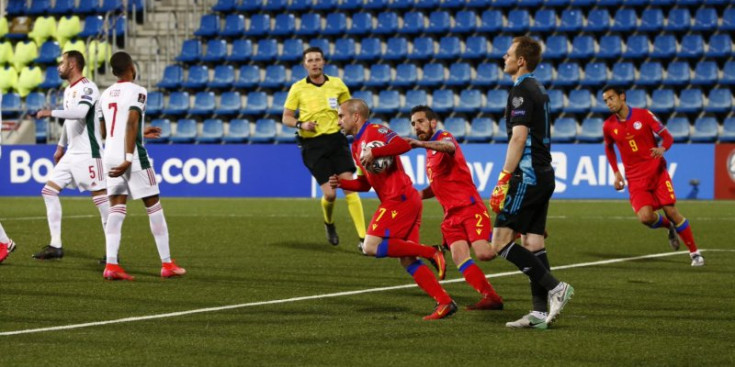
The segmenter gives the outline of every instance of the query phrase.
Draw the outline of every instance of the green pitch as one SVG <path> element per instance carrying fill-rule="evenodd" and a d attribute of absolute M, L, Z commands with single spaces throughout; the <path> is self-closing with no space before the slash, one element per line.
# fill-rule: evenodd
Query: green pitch
<path fill-rule="evenodd" d="M 169 227 L 173 258 L 190 272 L 183 278 L 164 280 L 158 276 L 160 264 L 145 212 L 139 201 L 129 205 L 120 254 L 123 267 L 138 279 L 134 282 L 104 282 L 97 260 L 104 255 L 104 237 L 96 209 L 90 200 L 62 198 L 64 259 L 40 263 L 30 256 L 49 241 L 42 198 L 1 198 L 0 221 L 19 247 L 0 267 L 0 366 L 196 366 L 271 366 L 275 365 L 316 366 L 544 366 L 599 365 L 616 366 L 735 365 L 735 241 L 735 202 L 682 202 L 677 206 L 690 221 L 707 264 L 701 268 L 692 268 L 684 251 L 666 256 L 596 265 L 598 261 L 670 253 L 665 230 L 648 230 L 637 222 L 627 202 L 554 201 L 550 209 L 548 249 L 552 266 L 579 264 L 583 266 L 555 270 L 556 276 L 576 287 L 576 295 L 550 330 L 506 330 L 504 323 L 518 318 L 531 309 L 527 278 L 519 273 L 489 278 L 505 301 L 505 311 L 463 311 L 448 319 L 428 323 L 420 319 L 431 312 L 435 303 L 418 289 L 396 260 L 363 257 L 357 253 L 357 240 L 343 200 L 335 209 L 341 244 L 335 248 L 326 243 L 318 200 L 162 199 Z M 479 298 L 450 263 L 445 287 L 462 308 Z M 440 239 L 441 210 L 434 201 L 427 201 L 423 213 L 422 241 L 435 245 Z M 478 264 L 491 276 L 516 270 L 503 258 Z M 7 332 L 59 326 L 74 328 L 12 335 Z M 121 322 L 79 328 L 74 325 L 125 319 Z M 378 202 L 369 199 L 363 202 L 369 216 Z M 376 289 L 406 285 L 398 289 Z"/>

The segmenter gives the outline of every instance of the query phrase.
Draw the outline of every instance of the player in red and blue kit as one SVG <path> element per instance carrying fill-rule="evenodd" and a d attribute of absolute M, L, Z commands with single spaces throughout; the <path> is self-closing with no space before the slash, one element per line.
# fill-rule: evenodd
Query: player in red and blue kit
<path fill-rule="evenodd" d="M 411 124 L 415 128 L 418 139 L 406 139 L 413 148 L 426 148 L 426 169 L 429 186 L 420 192 L 422 199 L 436 197 L 444 210 L 444 217 L 441 227 L 444 243 L 449 246 L 454 262 L 468 283 L 484 297 L 479 302 L 466 308 L 470 310 L 503 310 L 503 300 L 495 291 L 480 268 L 471 257 L 471 247 L 479 260 L 486 261 L 493 259 L 497 255 L 489 242 L 492 232 L 490 216 L 473 182 L 472 177 L 463 153 L 454 137 L 447 131 L 437 130 L 438 116 L 429 106 L 415 106 L 411 111 Z"/>
<path fill-rule="evenodd" d="M 440 280 L 445 278 L 446 265 L 442 251 L 429 246 L 419 245 L 419 230 L 421 221 L 422 207 L 420 196 L 405 172 L 398 156 L 410 150 L 410 145 L 387 127 L 367 123 L 369 108 L 361 99 L 350 99 L 340 105 L 338 113 L 340 127 L 345 134 L 355 136 L 351 148 L 353 158 L 358 165 L 358 177 L 353 180 L 343 180 L 334 175 L 329 178 L 330 185 L 334 188 L 341 188 L 352 191 L 368 191 L 372 186 L 381 202 L 368 227 L 363 247 L 364 254 L 378 258 L 389 257 L 399 258 L 402 265 L 424 291 L 436 300 L 437 306 L 432 314 L 424 317 L 425 320 L 442 319 L 456 312 L 457 305 L 442 287 L 435 276 L 417 257 L 427 258 L 437 267 Z M 365 167 L 372 167 L 374 160 L 382 157 L 393 157 L 393 163 L 379 173 L 375 173 Z M 383 146 L 371 148 L 365 146 L 372 141 L 383 142 Z"/>
<path fill-rule="evenodd" d="M 673 145 L 673 137 L 655 115 L 646 109 L 632 108 L 626 104 L 625 91 L 614 87 L 606 87 L 603 91 L 603 99 L 613 114 L 604 122 L 603 131 L 607 158 L 615 174 L 615 190 L 621 190 L 626 186 L 617 164 L 617 157 L 614 146 L 618 147 L 624 167 L 625 175 L 629 185 L 630 202 L 641 223 L 650 227 L 668 229 L 671 247 L 677 251 L 679 247 L 678 234 L 689 249 L 692 266 L 704 266 L 704 260 L 697 248 L 688 220 L 681 215 L 675 206 L 676 200 L 674 190 L 663 155 Z M 660 147 L 656 141 L 654 133 L 663 139 Z M 660 215 L 657 211 L 663 209 L 665 216 Z"/>

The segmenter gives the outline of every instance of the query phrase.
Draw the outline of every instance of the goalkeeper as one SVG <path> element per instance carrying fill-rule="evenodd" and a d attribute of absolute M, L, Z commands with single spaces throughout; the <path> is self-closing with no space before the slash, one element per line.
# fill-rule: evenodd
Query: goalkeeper
<path fill-rule="evenodd" d="M 514 322 L 510 322 L 505 325 L 514 328 L 547 328 L 575 292 L 569 284 L 559 281 L 552 276 L 545 248 L 544 235 L 549 202 L 555 187 L 555 176 L 551 165 L 550 144 L 550 130 L 548 110 L 549 98 L 545 89 L 532 73 L 541 58 L 541 47 L 536 41 L 528 37 L 515 37 L 505 56 L 504 72 L 510 75 L 514 83 L 509 95 L 505 112 L 509 141 L 505 161 L 497 184 L 490 199 L 490 207 L 497 213 L 492 238 L 492 245 L 498 254 L 514 264 L 530 278 L 533 308 L 531 313 Z M 522 234 L 523 246 L 514 244 L 516 233 Z"/>

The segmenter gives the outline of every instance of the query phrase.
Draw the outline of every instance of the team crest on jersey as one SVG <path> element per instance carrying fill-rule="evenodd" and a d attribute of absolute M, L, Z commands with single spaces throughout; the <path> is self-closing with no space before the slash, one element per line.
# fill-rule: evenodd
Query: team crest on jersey
<path fill-rule="evenodd" d="M 634 129 L 639 130 L 642 128 L 642 123 L 639 121 L 635 121 L 633 125 Z"/>
<path fill-rule="evenodd" d="M 511 103 L 514 108 L 518 108 L 519 107 L 523 104 L 524 100 L 523 97 L 514 97 L 511 102 Z"/>
<path fill-rule="evenodd" d="M 83 91 L 85 95 L 92 95 L 93 93 L 93 92 L 92 88 L 86 87 Z"/>
<path fill-rule="evenodd" d="M 378 129 L 378 132 L 382 134 L 387 134 L 388 132 L 388 130 L 386 128 L 382 127 Z"/>
<path fill-rule="evenodd" d="M 618 130 L 616 127 L 613 131 L 616 136 L 618 134 Z"/>
<path fill-rule="evenodd" d="M 145 103 L 146 99 L 146 95 L 141 93 L 139 93 L 138 98 L 138 102 L 141 103 Z"/>

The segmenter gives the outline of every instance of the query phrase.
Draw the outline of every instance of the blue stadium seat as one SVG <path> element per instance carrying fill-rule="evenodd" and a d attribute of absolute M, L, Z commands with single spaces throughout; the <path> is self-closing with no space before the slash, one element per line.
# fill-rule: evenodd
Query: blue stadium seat
<path fill-rule="evenodd" d="M 704 98 L 700 89 L 683 89 L 679 94 L 679 104 L 675 109 L 677 113 L 697 113 L 702 111 L 702 106 L 704 106 Z"/>
<path fill-rule="evenodd" d="M 448 86 L 462 86 L 469 85 L 471 80 L 471 68 L 470 64 L 466 63 L 454 63 L 450 65 L 449 71 L 449 75 L 447 79 L 445 84 Z"/>
<path fill-rule="evenodd" d="M 339 0 L 314 0 L 314 3 L 312 8 L 315 10 L 322 11 L 331 11 L 337 9 L 339 6 Z"/>
<path fill-rule="evenodd" d="M 110 37 L 115 36 L 121 39 L 125 35 L 127 27 L 126 16 L 122 15 L 107 21 L 111 24 L 107 36 Z"/>
<path fill-rule="evenodd" d="M 357 91 L 352 94 L 352 97 L 358 99 L 362 99 L 368 106 L 371 110 L 374 106 L 374 96 L 372 92 L 373 91 L 366 90 L 368 91 Z"/>
<path fill-rule="evenodd" d="M 716 85 L 718 78 L 718 68 L 716 62 L 712 61 L 699 61 L 695 67 L 694 76 L 691 81 L 691 84 L 696 85 Z"/>
<path fill-rule="evenodd" d="M 501 59 L 505 55 L 511 44 L 513 38 L 510 36 L 496 36 L 493 40 L 493 47 L 491 51 L 488 55 L 489 58 L 497 58 Z"/>
<path fill-rule="evenodd" d="M 39 49 L 38 53 L 39 57 L 34 60 L 34 63 L 39 64 L 57 64 L 57 58 L 61 55 L 61 51 L 59 43 L 51 39 L 44 42 Z"/>
<path fill-rule="evenodd" d="M 326 18 L 326 23 L 325 27 L 322 32 L 322 34 L 327 35 L 344 35 L 347 30 L 347 16 L 343 13 L 329 13 Z"/>
<path fill-rule="evenodd" d="M 728 85 L 735 85 L 735 61 L 728 61 L 724 63 L 723 72 L 723 77 L 719 80 L 721 84 Z"/>
<path fill-rule="evenodd" d="M 593 62 L 585 64 L 585 76 L 581 81 L 581 85 L 595 87 L 600 87 L 607 83 L 608 78 L 607 73 L 608 72 L 606 64 L 602 62 Z"/>
<path fill-rule="evenodd" d="M 435 63 L 429 63 L 422 66 L 423 74 L 422 78 L 418 81 L 418 85 L 426 87 L 434 87 L 434 88 L 442 86 L 444 82 L 444 68 L 441 64 Z"/>
<path fill-rule="evenodd" d="M 433 34 L 444 34 L 448 33 L 450 28 L 451 22 L 451 18 L 449 12 L 437 10 L 432 12 L 429 16 L 429 24 L 425 31 L 426 33 Z"/>
<path fill-rule="evenodd" d="M 182 88 L 191 89 L 204 89 L 209 81 L 209 71 L 208 67 L 201 65 L 194 65 L 189 68 L 187 77 L 181 84 Z"/>
<path fill-rule="evenodd" d="M 260 69 L 255 65 L 244 65 L 240 67 L 238 76 L 233 86 L 239 89 L 248 89 L 257 87 L 260 82 Z"/>
<path fill-rule="evenodd" d="M 580 35 L 574 37 L 572 44 L 572 50 L 569 55 L 569 58 L 574 59 L 591 59 L 595 53 L 595 40 L 593 36 L 587 35 Z"/>
<path fill-rule="evenodd" d="M 440 8 L 453 9 L 463 8 L 466 5 L 464 0 L 442 0 L 440 4 L 439 5 Z"/>
<path fill-rule="evenodd" d="M 265 75 L 263 80 L 260 84 L 260 88 L 271 89 L 277 89 L 282 87 L 286 85 L 286 70 L 284 65 L 270 65 L 266 67 Z"/>
<path fill-rule="evenodd" d="M 622 8 L 617 10 L 614 17 L 613 24 L 610 31 L 627 33 L 632 32 L 637 28 L 637 16 L 634 9 L 630 8 Z"/>
<path fill-rule="evenodd" d="M 377 87 L 386 86 L 390 84 L 391 78 L 391 70 L 390 65 L 386 64 L 372 64 L 370 68 L 370 77 L 366 80 L 365 85 L 369 87 Z"/>
<path fill-rule="evenodd" d="M 230 91 L 224 92 L 221 96 L 219 105 L 215 112 L 216 116 L 231 116 L 239 114 L 240 109 L 242 108 L 241 97 L 240 93 L 237 91 Z"/>
<path fill-rule="evenodd" d="M 572 0 L 544 0 L 543 6 L 547 7 L 554 8 L 564 8 L 570 5 L 571 1 Z"/>
<path fill-rule="evenodd" d="M 451 112 L 454 108 L 454 94 L 452 90 L 444 89 L 438 89 L 433 92 L 432 97 L 432 101 L 431 106 L 434 111 L 440 114 Z"/>
<path fill-rule="evenodd" d="M 511 78 L 509 74 L 503 72 L 500 76 L 498 84 L 503 87 L 507 87 L 509 88 L 514 85 L 514 81 Z"/>
<path fill-rule="evenodd" d="M 494 126 L 494 122 L 491 118 L 485 117 L 477 117 L 472 120 L 468 134 L 466 135 L 466 139 L 468 143 L 486 143 L 492 140 Z"/>
<path fill-rule="evenodd" d="M 482 63 L 478 65 L 475 78 L 470 81 L 473 86 L 494 86 L 498 84 L 498 78 L 500 71 L 498 64 L 494 63 Z"/>
<path fill-rule="evenodd" d="M 679 61 L 675 61 L 670 63 L 667 69 L 667 75 L 663 82 L 664 85 L 682 86 L 688 85 L 690 81 L 690 68 L 687 62 Z"/>
<path fill-rule="evenodd" d="M 236 11 L 243 13 L 254 13 L 260 11 L 263 5 L 263 0 L 243 0 L 236 3 Z"/>
<path fill-rule="evenodd" d="M 583 30 L 587 32 L 600 33 L 607 32 L 610 28 L 611 19 L 610 14 L 608 10 L 604 8 L 593 8 L 589 13 L 587 19 L 587 24 L 585 25 Z"/>
<path fill-rule="evenodd" d="M 278 56 L 278 60 L 284 62 L 292 62 L 301 60 L 303 57 L 303 52 L 305 48 L 303 42 L 300 38 L 289 38 L 284 40 L 281 54 Z"/>
<path fill-rule="evenodd" d="M 99 0 L 80 0 L 75 8 L 74 13 L 78 15 L 89 14 L 93 14 L 97 12 L 97 7 L 99 4 Z"/>
<path fill-rule="evenodd" d="M 378 98 L 378 102 L 373 111 L 373 112 L 381 114 L 388 114 L 393 115 L 398 114 L 400 106 L 400 93 L 395 90 L 384 90 L 379 93 Z"/>
<path fill-rule="evenodd" d="M 569 92 L 568 97 L 568 104 L 563 110 L 564 113 L 581 114 L 585 114 L 591 111 L 592 105 L 592 96 L 588 89 L 581 89 L 579 90 L 573 90 Z"/>
<path fill-rule="evenodd" d="M 718 25 L 718 17 L 717 13 L 715 9 L 711 7 L 700 7 L 696 12 L 693 25 L 691 30 L 698 31 L 705 31 L 707 32 L 716 29 Z"/>
<path fill-rule="evenodd" d="M 202 144 L 217 144 L 221 143 L 224 135 L 224 125 L 221 119 L 207 119 L 203 121 L 202 134 L 196 137 L 196 142 Z"/>
<path fill-rule="evenodd" d="M 564 92 L 560 89 L 549 89 L 547 91 L 549 98 L 549 112 L 553 113 L 557 113 L 561 112 L 564 106 Z"/>
<path fill-rule="evenodd" d="M 270 34 L 277 36 L 285 36 L 293 34 L 295 31 L 295 15 L 288 13 L 281 13 L 276 16 L 274 26 Z M 269 0 L 266 4 L 270 4 L 273 2 Z"/>
<path fill-rule="evenodd" d="M 424 27 L 424 22 L 425 22 L 423 13 L 416 11 L 411 11 L 404 14 L 403 19 L 403 25 L 398 31 L 399 33 L 404 34 L 409 34 L 414 35 L 418 34 L 423 33 Z"/>
<path fill-rule="evenodd" d="M 731 142 L 729 143 L 735 142 L 735 117 L 729 117 L 724 120 L 723 125 L 722 131 L 719 136 L 719 141 L 722 142 Z"/>
<path fill-rule="evenodd" d="M 373 18 L 371 13 L 365 12 L 359 12 L 351 16 L 352 22 L 351 27 L 347 30 L 347 34 L 357 36 L 365 36 L 370 34 L 373 30 L 373 24 L 372 26 Z"/>
<path fill-rule="evenodd" d="M 678 1 L 676 0 L 650 0 L 650 5 L 653 6 L 669 7 L 674 5 Z M 707 1 L 711 1 L 709 0 L 704 0 Z"/>
<path fill-rule="evenodd" d="M 580 80 L 580 66 L 575 62 L 565 62 L 558 65 L 557 70 L 557 78 L 553 81 L 553 85 L 558 86 L 574 86 L 578 84 Z"/>
<path fill-rule="evenodd" d="M 382 56 L 382 49 L 381 42 L 379 38 L 372 37 L 368 37 L 362 39 L 360 43 L 360 51 L 357 55 L 356 59 L 358 60 L 372 62 L 378 61 Z"/>
<path fill-rule="evenodd" d="M 155 119 L 151 121 L 150 126 L 160 128 L 161 130 L 160 136 L 158 138 L 146 139 L 145 142 L 148 143 L 158 144 L 160 143 L 165 144 L 169 142 L 171 135 L 171 124 L 169 119 Z"/>
<path fill-rule="evenodd" d="M 331 59 L 331 49 L 329 40 L 325 38 L 313 38 L 308 41 L 309 47 L 317 47 L 321 49 L 326 59 L 329 60 Z"/>
<path fill-rule="evenodd" d="M 633 35 L 627 38 L 626 49 L 623 53 L 623 58 L 628 59 L 641 59 L 645 58 L 649 55 L 650 49 L 650 43 L 648 37 L 644 35 Z"/>
<path fill-rule="evenodd" d="M 262 62 L 273 61 L 278 57 L 278 43 L 276 39 L 270 38 L 262 39 L 258 41 L 256 53 L 252 57 L 252 61 L 258 61 Z"/>
<path fill-rule="evenodd" d="M 492 0 L 466 0 L 466 6 L 469 8 L 486 8 L 490 6 L 492 2 Z"/>
<path fill-rule="evenodd" d="M 30 92 L 25 98 L 25 113 L 30 115 L 34 115 L 40 110 L 45 108 L 46 104 L 46 99 L 45 95 L 41 92 Z"/>
<path fill-rule="evenodd" d="M 228 13 L 232 12 L 235 10 L 236 6 L 239 1 L 235 0 L 218 0 L 216 4 L 210 9 L 215 12 Z"/>
<path fill-rule="evenodd" d="M 245 32 L 245 17 L 241 14 L 230 14 L 225 18 L 225 22 L 219 33 L 220 36 L 225 37 L 238 37 L 242 36 Z M 253 23 L 256 16 L 251 19 L 251 30 L 253 27 Z M 260 35 L 258 34 L 248 34 L 251 35 Z"/>
<path fill-rule="evenodd" d="M 363 9 L 365 0 L 343 0 L 339 6 L 340 10 L 347 11 L 355 11 Z"/>
<path fill-rule="evenodd" d="M 580 133 L 577 136 L 578 141 L 584 143 L 599 143 L 603 141 L 603 119 L 598 117 L 593 117 L 591 118 L 586 118 L 582 121 Z"/>
<path fill-rule="evenodd" d="M 94 16 L 89 16 L 84 19 L 84 25 L 82 31 L 76 37 L 82 38 L 95 37 L 103 35 L 104 20 L 103 20 L 102 16 L 96 15 Z"/>
<path fill-rule="evenodd" d="M 397 134 L 402 137 L 414 137 L 411 126 L 410 120 L 407 118 L 392 118 L 389 122 L 389 128 Z"/>
<path fill-rule="evenodd" d="M 345 66 L 343 72 L 343 81 L 348 87 L 352 89 L 359 88 L 364 84 L 365 80 L 365 72 L 363 64 L 349 64 Z"/>
<path fill-rule="evenodd" d="M 47 142 L 49 133 L 48 128 L 49 122 L 48 124 L 48 119 L 34 119 L 35 127 L 35 136 L 37 144 L 46 144 Z"/>
<path fill-rule="evenodd" d="M 418 79 L 418 67 L 414 64 L 407 64 L 398 64 L 396 67 L 396 77 L 392 82 L 392 86 L 397 87 L 410 87 L 416 84 Z"/>
<path fill-rule="evenodd" d="M 336 64 L 328 64 L 326 65 L 325 65 L 323 70 L 324 74 L 328 75 L 329 76 L 340 76 L 339 69 Z"/>
<path fill-rule="evenodd" d="M 300 25 L 298 29 L 296 29 L 295 34 L 298 36 L 314 36 L 318 35 L 321 31 L 321 15 L 317 13 L 310 12 L 301 15 L 300 20 Z"/>
<path fill-rule="evenodd" d="M 62 84 L 63 80 L 59 77 L 58 69 L 55 67 L 47 67 L 44 72 L 44 81 L 37 88 L 44 89 L 50 89 L 59 88 Z"/>
<path fill-rule="evenodd" d="M 651 96 L 651 104 L 649 107 L 650 110 L 656 114 L 666 114 L 670 113 L 674 111 L 675 103 L 675 92 L 671 89 L 658 89 L 654 90 Z"/>
<path fill-rule="evenodd" d="M 340 38 L 335 41 L 334 51 L 332 54 L 331 59 L 335 61 L 348 61 L 353 60 L 356 56 L 356 46 L 354 38 Z"/>
<path fill-rule="evenodd" d="M 443 37 L 440 39 L 438 51 L 435 56 L 437 59 L 444 60 L 453 60 L 458 59 L 461 52 L 461 40 L 457 37 L 452 36 L 448 37 Z"/>
<path fill-rule="evenodd" d="M 311 0 L 292 0 L 291 3 L 288 8 L 290 11 L 299 12 L 304 12 L 312 9 L 313 5 L 313 1 Z"/>
<path fill-rule="evenodd" d="M 637 85 L 646 86 L 656 86 L 660 85 L 663 81 L 663 67 L 660 62 L 656 61 L 651 62 L 645 62 L 641 64 L 639 72 L 639 76 L 636 82 Z"/>
<path fill-rule="evenodd" d="M 463 10 L 456 13 L 455 18 L 455 22 L 450 31 L 455 34 L 469 34 L 474 32 L 477 27 L 477 15 L 474 11 L 468 10 Z"/>
<path fill-rule="evenodd" d="M 495 33 L 500 31 L 504 26 L 503 17 L 503 13 L 499 10 L 485 10 L 481 16 L 480 24 L 477 30 L 478 32 L 487 33 Z"/>
<path fill-rule="evenodd" d="M 629 106 L 636 108 L 647 108 L 648 104 L 647 98 L 646 91 L 642 89 L 630 89 L 626 91 L 626 101 Z"/>
<path fill-rule="evenodd" d="M 518 33 L 523 33 L 529 30 L 530 24 L 530 15 L 527 9 L 516 9 L 510 11 L 507 17 L 507 21 L 505 29 L 507 32 Z"/>
<path fill-rule="evenodd" d="M 431 60 L 434 56 L 434 40 L 430 37 L 418 37 L 413 40 L 413 47 L 412 51 L 408 54 L 408 59 L 413 60 Z"/>
<path fill-rule="evenodd" d="M 224 143 L 246 143 L 250 136 L 250 121 L 243 119 L 234 119 L 229 121 L 229 129 L 227 134 L 223 138 Z"/>
<path fill-rule="evenodd" d="M 596 100 L 594 106 L 593 104 L 592 112 L 596 114 L 608 114 L 609 110 L 604 101 L 602 97 L 602 93 L 603 94 L 601 89 L 599 89 L 596 94 Z"/>
<path fill-rule="evenodd" d="M 396 33 L 398 29 L 398 17 L 397 13 L 388 11 L 389 12 L 382 12 L 378 14 L 377 21 L 377 25 L 372 32 L 379 35 L 392 35 Z"/>
<path fill-rule="evenodd" d="M 691 14 L 687 8 L 674 8 L 669 11 L 666 25 L 664 26 L 664 30 L 670 32 L 683 32 L 688 31 L 691 26 Z"/>
<path fill-rule="evenodd" d="M 277 124 L 280 125 L 280 129 L 277 133 L 276 138 L 276 143 L 296 143 L 298 131 L 295 127 L 291 127 L 284 124 Z"/>
<path fill-rule="evenodd" d="M 568 54 L 569 42 L 568 38 L 564 35 L 555 35 L 547 38 L 545 48 L 542 55 L 543 59 L 549 59 L 553 60 L 562 59 L 566 58 L 567 54 Z"/>
<path fill-rule="evenodd" d="M 570 0 L 569 3 L 570 6 L 573 7 L 589 8 L 596 4 L 596 0 Z"/>
<path fill-rule="evenodd" d="M 622 39 L 617 35 L 609 35 L 600 37 L 599 48 L 596 54 L 596 57 L 602 59 L 617 59 L 621 56 L 622 52 Z"/>
<path fill-rule="evenodd" d="M 176 125 L 175 133 L 171 135 L 170 140 L 173 143 L 181 144 L 194 143 L 196 137 L 197 131 L 196 121 L 192 119 L 179 119 Z"/>
<path fill-rule="evenodd" d="M 663 11 L 659 8 L 650 8 L 643 10 L 641 17 L 640 24 L 637 29 L 638 31 L 655 33 L 661 32 L 664 26 L 664 16 Z"/>
<path fill-rule="evenodd" d="M 383 55 L 383 59 L 388 60 L 406 60 L 408 53 L 408 40 L 404 37 L 394 37 L 388 39 L 385 52 Z"/>
<path fill-rule="evenodd" d="M 123 12 L 124 8 L 121 0 L 102 0 L 100 6 L 98 6 L 98 13 L 116 13 Z M 46 2 L 50 9 L 50 1 L 46 0 L 39 0 L 42 2 Z M 35 4 L 38 0 L 33 0 Z"/>
<path fill-rule="evenodd" d="M 198 92 L 195 96 L 193 106 L 189 110 L 189 115 L 204 116 L 210 116 L 214 113 L 216 104 L 215 101 L 215 96 L 213 92 Z"/>
<path fill-rule="evenodd" d="M 616 86 L 625 86 L 632 85 L 634 81 L 635 75 L 635 68 L 632 62 L 618 62 L 613 65 L 611 77 L 609 84 Z"/>
<path fill-rule="evenodd" d="M 271 20 L 269 14 L 254 14 L 250 19 L 249 27 L 245 30 L 243 25 L 242 29 L 238 34 L 238 35 L 244 32 L 245 36 L 252 36 L 259 37 L 268 35 L 271 31 L 270 26 L 270 22 Z"/>
<path fill-rule="evenodd" d="M 696 119 L 694 125 L 694 130 L 691 136 L 691 141 L 694 143 L 713 143 L 717 140 L 718 134 L 718 123 L 716 118 L 711 116 L 704 116 Z"/>
<path fill-rule="evenodd" d="M 509 141 L 508 136 L 506 120 L 503 116 L 498 122 L 497 125 L 497 129 L 494 129 L 493 141 L 497 143 L 503 143 Z"/>
<path fill-rule="evenodd" d="M 670 34 L 661 34 L 655 37 L 653 46 L 653 50 L 650 55 L 652 58 L 669 59 L 673 58 L 676 54 L 677 50 L 677 44 L 675 36 Z"/>
<path fill-rule="evenodd" d="M 687 59 L 698 59 L 702 57 L 704 53 L 704 41 L 701 35 L 697 34 L 688 34 L 683 37 L 681 43 L 681 47 L 678 53 L 677 52 L 677 57 Z"/>
<path fill-rule="evenodd" d="M 481 91 L 477 89 L 463 89 L 460 93 L 459 97 L 459 101 L 457 106 L 454 110 L 455 112 L 471 114 L 479 113 L 483 103 L 483 96 Z"/>
<path fill-rule="evenodd" d="M 577 123 L 575 119 L 570 117 L 564 117 L 555 119 L 551 136 L 551 141 L 554 143 L 571 143 L 575 142 L 577 135 Z"/>
<path fill-rule="evenodd" d="M 728 31 L 730 32 L 735 31 L 735 7 L 730 6 L 724 10 L 721 23 L 718 29 L 721 31 Z"/>
<path fill-rule="evenodd" d="M 444 120 L 444 127 L 446 131 L 453 135 L 458 142 L 464 142 L 467 131 L 467 120 L 461 117 L 451 117 Z"/>
<path fill-rule="evenodd" d="M 269 0 L 264 2 L 262 6 L 262 9 L 267 12 L 279 12 L 287 9 L 288 7 L 289 0 Z"/>
<path fill-rule="evenodd" d="M 272 115 L 276 115 L 281 116 L 284 110 L 284 106 L 288 95 L 288 91 L 278 91 L 273 94 L 273 98 L 266 111 L 267 114 Z"/>
<path fill-rule="evenodd" d="M 274 142 L 277 134 L 276 128 L 276 124 L 275 120 L 271 119 L 258 119 L 255 124 L 255 130 L 250 139 L 251 143 L 269 144 Z"/>
<path fill-rule="evenodd" d="M 573 33 L 574 32 L 581 32 L 584 23 L 583 14 L 581 9 L 572 8 L 574 9 L 567 9 L 562 12 L 559 26 L 558 26 L 556 31 Z"/>
<path fill-rule="evenodd" d="M 487 92 L 486 102 L 484 107 L 482 107 L 482 113 L 488 113 L 495 114 L 504 113 L 508 100 L 508 91 L 505 89 L 492 89 Z"/>
<path fill-rule="evenodd" d="M 674 142 L 688 142 L 690 135 L 690 122 L 688 118 L 684 116 L 676 116 L 669 119 L 666 125 L 667 129 L 671 134 L 673 136 Z"/>
<path fill-rule="evenodd" d="M 733 101 L 732 103 L 733 96 L 730 89 L 722 88 L 711 89 L 708 95 L 708 104 L 705 106 L 704 110 L 708 112 L 719 113 L 723 113 L 727 112 L 732 111 L 733 107 Z"/>
<path fill-rule="evenodd" d="M 729 34 L 713 34 L 709 40 L 707 51 L 705 53 L 705 57 L 710 58 L 719 58 L 726 59 L 731 55 L 732 51 L 733 40 Z"/>
<path fill-rule="evenodd" d="M 183 80 L 183 70 L 180 66 L 176 65 L 168 65 L 164 70 L 163 76 L 161 81 L 156 85 L 160 88 L 167 89 L 177 89 L 181 84 Z M 47 74 L 50 69 L 56 69 L 54 68 L 47 68 Z M 58 78 L 58 72 L 57 75 Z"/>
<path fill-rule="evenodd" d="M 152 92 L 148 92 L 146 106 L 146 115 L 151 117 L 155 117 L 161 114 L 163 109 L 164 103 L 164 97 L 162 92 L 154 91 L 150 91 Z"/>
<path fill-rule="evenodd" d="M 8 119 L 15 119 L 20 117 L 23 113 L 22 102 L 20 95 L 16 93 L 4 93 L 2 100 L 2 105 L 0 109 L 3 113 L 3 118 Z"/>
<path fill-rule="evenodd" d="M 537 11 L 534 15 L 534 22 L 530 26 L 530 30 L 534 32 L 549 33 L 549 34 L 554 32 L 556 28 L 556 24 L 557 20 L 555 11 L 551 9 L 542 9 Z"/>
<path fill-rule="evenodd" d="M 253 48 L 252 41 L 249 39 L 237 39 L 233 41 L 231 53 L 227 58 L 227 62 L 238 63 L 244 63 L 250 60 L 252 56 Z"/>
<path fill-rule="evenodd" d="M 227 56 L 227 42 L 222 39 L 213 39 L 208 41 L 207 46 L 206 52 L 202 58 L 202 62 L 213 63 L 219 63 L 224 61 Z"/>
<path fill-rule="evenodd" d="M 421 89 L 422 90 L 409 90 L 406 92 L 404 105 L 400 109 L 400 113 L 409 113 L 411 109 L 415 106 L 419 105 L 423 105 L 428 106 L 428 98 L 427 94 L 425 90 Z"/>
<path fill-rule="evenodd" d="M 9 16 L 14 16 L 26 14 L 27 10 L 27 2 L 24 0 L 9 0 L 6 4 L 6 14 Z M 44 141 L 45 143 L 45 138 Z"/>
<path fill-rule="evenodd" d="M 259 116 L 265 114 L 267 109 L 267 96 L 265 92 L 249 92 L 247 96 L 247 100 L 245 106 L 240 112 L 242 115 L 253 116 Z"/>
<path fill-rule="evenodd" d="M 72 14 L 74 10 L 75 2 L 74 0 L 56 0 L 53 8 L 49 9 L 49 13 L 58 16 L 56 17 L 63 15 L 68 14 Z M 6 3 L 9 7 L 12 2 Z"/>

